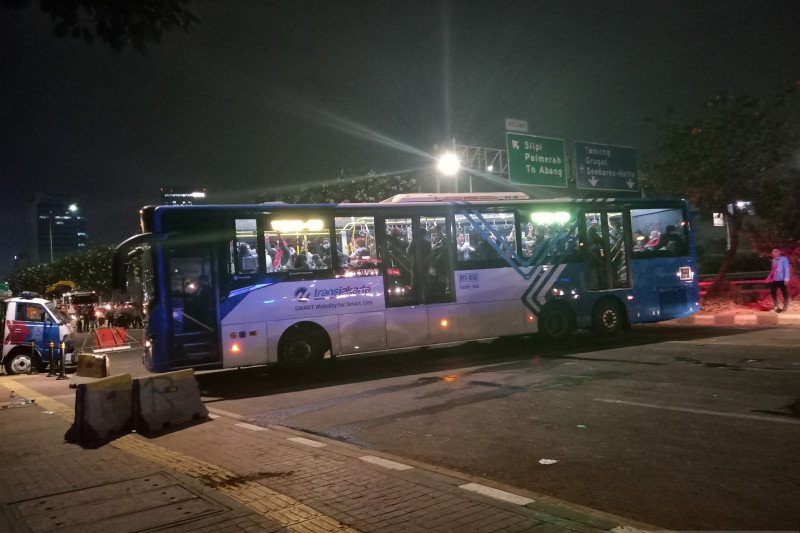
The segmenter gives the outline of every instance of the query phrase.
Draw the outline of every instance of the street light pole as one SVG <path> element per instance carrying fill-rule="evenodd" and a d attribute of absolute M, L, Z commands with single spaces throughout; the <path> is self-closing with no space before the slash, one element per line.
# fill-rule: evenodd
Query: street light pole
<path fill-rule="evenodd" d="M 53 245 L 53 213 L 52 208 L 49 212 L 49 236 L 50 258 L 50 262 L 52 263 L 54 262 Z"/>

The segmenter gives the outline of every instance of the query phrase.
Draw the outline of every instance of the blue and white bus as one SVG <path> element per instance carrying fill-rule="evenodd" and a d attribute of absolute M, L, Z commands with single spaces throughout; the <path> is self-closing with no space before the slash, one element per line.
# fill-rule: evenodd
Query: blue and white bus
<path fill-rule="evenodd" d="M 183 368 L 210 369 L 281 363 L 295 368 L 310 365 L 330 356 L 391 350 L 538 332 L 542 337 L 561 338 L 582 327 L 604 336 L 637 323 L 656 322 L 690 315 L 699 309 L 694 242 L 688 205 L 684 200 L 624 199 L 577 199 L 531 200 L 521 193 L 419 194 L 399 195 L 375 204 L 290 205 L 282 203 L 245 205 L 153 206 L 141 210 L 142 232 L 119 244 L 115 258 L 115 285 L 124 290 L 127 269 L 134 261 L 143 286 L 148 318 L 144 358 L 147 368 L 159 372 Z"/>

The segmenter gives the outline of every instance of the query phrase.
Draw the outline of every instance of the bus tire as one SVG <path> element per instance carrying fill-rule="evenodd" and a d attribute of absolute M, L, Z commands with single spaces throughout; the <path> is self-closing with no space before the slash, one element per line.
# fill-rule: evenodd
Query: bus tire
<path fill-rule="evenodd" d="M 545 307 L 538 317 L 539 334 L 545 338 L 551 340 L 564 340 L 575 328 L 575 317 L 571 310 L 567 304 L 562 303 L 560 304 L 551 304 Z"/>
<path fill-rule="evenodd" d="M 20 349 L 11 352 L 4 362 L 6 373 L 10 375 L 23 374 L 29 374 L 34 367 L 39 368 L 41 364 L 39 359 L 35 353 L 32 355 L 29 349 Z"/>
<path fill-rule="evenodd" d="M 616 300 L 607 298 L 599 301 L 595 306 L 592 313 L 592 329 L 595 334 L 602 336 L 612 335 L 624 327 L 627 321 L 626 320 L 624 309 L 620 303 Z"/>
<path fill-rule="evenodd" d="M 319 333 L 310 328 L 298 327 L 291 327 L 284 335 L 280 342 L 279 359 L 280 363 L 286 367 L 292 369 L 307 368 L 315 365 L 322 361 L 325 350 L 325 345 L 321 338 Z"/>

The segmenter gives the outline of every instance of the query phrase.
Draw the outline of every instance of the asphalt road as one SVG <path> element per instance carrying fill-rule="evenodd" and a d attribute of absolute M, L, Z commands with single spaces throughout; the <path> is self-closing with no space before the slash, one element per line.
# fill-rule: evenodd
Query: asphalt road
<path fill-rule="evenodd" d="M 443 466 L 670 529 L 681 530 L 797 530 L 800 523 L 800 327 L 761 328 L 710 328 L 655 325 L 637 327 L 610 340 L 580 334 L 562 344 L 543 344 L 534 337 L 370 357 L 343 358 L 326 364 L 314 374 L 299 376 L 264 367 L 197 374 L 208 407 L 245 416 L 254 423 L 282 425 Z M 142 373 L 138 352 L 111 353 L 112 369 Z M 555 464 L 541 465 L 540 459 L 557 459 Z"/>

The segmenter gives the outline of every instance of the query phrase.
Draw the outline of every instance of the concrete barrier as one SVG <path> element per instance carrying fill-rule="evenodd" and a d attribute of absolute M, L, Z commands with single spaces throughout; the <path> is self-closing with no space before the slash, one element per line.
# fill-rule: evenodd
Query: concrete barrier
<path fill-rule="evenodd" d="M 88 353 L 81 353 L 77 355 L 77 366 L 76 375 L 81 377 L 100 378 L 105 378 L 109 376 L 109 366 L 108 357 L 105 355 L 96 355 Z"/>
<path fill-rule="evenodd" d="M 75 411 L 75 419 L 65 436 L 65 441 L 86 444 L 98 444 L 128 432 L 132 426 L 132 378 L 130 374 L 121 374 L 115 376 L 104 378 L 92 383 L 79 384 L 76 388 Z"/>
<path fill-rule="evenodd" d="M 201 401 L 200 396 L 199 386 L 194 376 L 194 370 L 188 369 L 135 379 L 133 384 L 134 400 L 134 426 L 137 431 L 144 432 L 157 432 L 165 428 L 187 423 L 194 419 L 204 418 L 208 416 L 208 410 Z"/>

